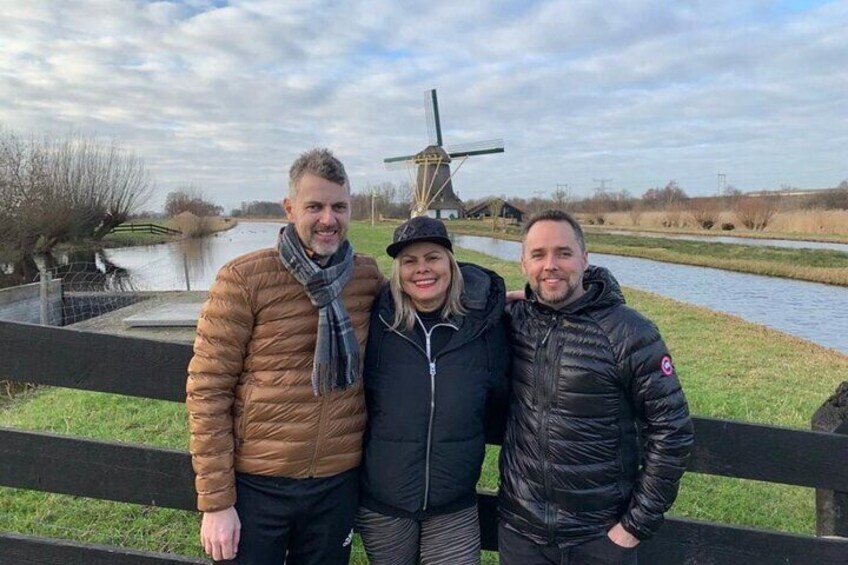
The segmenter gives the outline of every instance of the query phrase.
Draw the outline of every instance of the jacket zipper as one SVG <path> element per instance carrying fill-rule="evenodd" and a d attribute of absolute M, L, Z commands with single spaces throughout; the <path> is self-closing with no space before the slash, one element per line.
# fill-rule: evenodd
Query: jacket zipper
<path fill-rule="evenodd" d="M 545 522 L 549 542 L 553 542 L 555 538 L 556 524 L 556 509 L 553 500 L 553 490 L 551 482 L 551 469 L 549 449 L 550 431 L 550 413 L 556 394 L 556 369 L 551 362 L 557 355 L 551 356 L 549 339 L 558 322 L 558 317 L 554 316 L 552 323 L 548 328 L 541 342 L 543 356 L 540 392 L 539 404 L 542 409 L 542 418 L 540 434 L 541 453 L 543 458 L 543 481 L 545 493 Z"/>
<path fill-rule="evenodd" d="M 428 331 L 416 313 L 416 319 L 421 326 L 425 336 L 425 340 L 426 350 L 422 350 L 420 346 L 407 336 L 395 329 L 391 330 L 402 338 L 409 342 L 417 349 L 423 353 L 427 359 L 430 378 L 430 406 L 426 446 L 425 461 L 425 481 L 422 511 L 426 511 L 428 503 L 430 483 L 430 472 L 432 439 L 435 405 L 435 391 L 436 359 L 431 357 L 431 334 L 436 328 L 441 326 L 448 327 L 458 330 L 456 326 L 446 323 L 436 324 Z M 391 326 L 380 316 L 381 321 L 391 329 Z"/>

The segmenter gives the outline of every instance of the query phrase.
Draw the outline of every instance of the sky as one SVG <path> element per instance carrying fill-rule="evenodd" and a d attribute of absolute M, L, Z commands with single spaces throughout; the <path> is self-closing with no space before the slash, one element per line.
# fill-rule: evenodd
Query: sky
<path fill-rule="evenodd" d="M 409 171 L 386 169 L 383 158 L 419 152 L 428 142 L 424 100 L 430 88 L 436 88 L 446 146 L 502 137 L 505 153 L 468 158 L 454 178 L 454 189 L 463 200 L 491 195 L 547 197 L 562 184 L 576 197 L 589 196 L 599 186 L 636 195 L 674 180 L 691 196 L 716 194 L 719 172 L 738 190 L 833 187 L 848 176 L 848 0 L 836 1 L 538 1 L 367 1 L 191 0 L 167 2 L 87 0 L 0 0 L 0 129 L 25 135 L 60 136 L 72 133 L 114 140 L 142 158 L 156 179 L 157 190 L 147 209 L 160 209 L 167 193 L 191 183 L 228 211 L 243 201 L 281 199 L 285 194 L 289 165 L 303 150 L 327 146 L 345 163 L 354 193 L 376 183 L 409 181 Z"/>

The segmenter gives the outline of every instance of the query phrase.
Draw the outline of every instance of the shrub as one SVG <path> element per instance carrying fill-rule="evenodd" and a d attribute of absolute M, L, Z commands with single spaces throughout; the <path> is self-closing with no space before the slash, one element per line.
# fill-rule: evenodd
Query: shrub
<path fill-rule="evenodd" d="M 726 222 L 721 224 L 721 230 L 726 231 L 731 231 L 735 229 L 735 225 L 732 223 Z"/>
<path fill-rule="evenodd" d="M 775 195 L 762 195 L 764 196 L 750 197 L 742 199 L 738 202 L 735 213 L 737 218 L 742 225 L 748 229 L 753 230 L 764 230 L 774 216 L 777 211 L 779 201 L 779 197 Z"/>
<path fill-rule="evenodd" d="M 703 229 L 708 230 L 718 223 L 720 212 L 720 201 L 714 198 L 705 198 L 691 201 L 689 211 L 695 223 Z"/>

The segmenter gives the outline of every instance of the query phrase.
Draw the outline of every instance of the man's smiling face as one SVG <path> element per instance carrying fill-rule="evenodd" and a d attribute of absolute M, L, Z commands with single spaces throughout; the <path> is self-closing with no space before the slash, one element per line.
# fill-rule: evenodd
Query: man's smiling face
<path fill-rule="evenodd" d="M 294 225 L 299 238 L 308 254 L 323 257 L 331 256 L 346 239 L 350 216 L 350 195 L 346 187 L 310 173 L 305 173 L 298 182 L 294 198 L 285 198 L 283 205 L 289 219 Z"/>
<path fill-rule="evenodd" d="M 523 242 L 521 264 L 522 270 L 538 300 L 542 303 L 554 308 L 560 308 L 572 302 L 584 294 L 583 281 L 584 273 L 588 267 L 588 254 L 582 247 L 571 225 L 565 221 L 542 220 L 532 225 Z"/>

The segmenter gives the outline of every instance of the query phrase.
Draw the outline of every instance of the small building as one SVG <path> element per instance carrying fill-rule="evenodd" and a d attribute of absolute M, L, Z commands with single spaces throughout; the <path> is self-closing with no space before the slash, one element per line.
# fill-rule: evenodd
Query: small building
<path fill-rule="evenodd" d="M 426 215 L 432 218 L 446 220 L 464 218 L 464 208 L 462 203 L 457 197 L 453 196 L 445 199 L 438 199 L 429 205 Z"/>
<path fill-rule="evenodd" d="M 494 211 L 499 218 L 509 219 L 517 223 L 523 222 L 525 212 L 507 202 L 500 198 L 492 198 L 471 208 L 466 211 L 466 217 L 478 219 L 487 218 L 491 218 Z"/>

